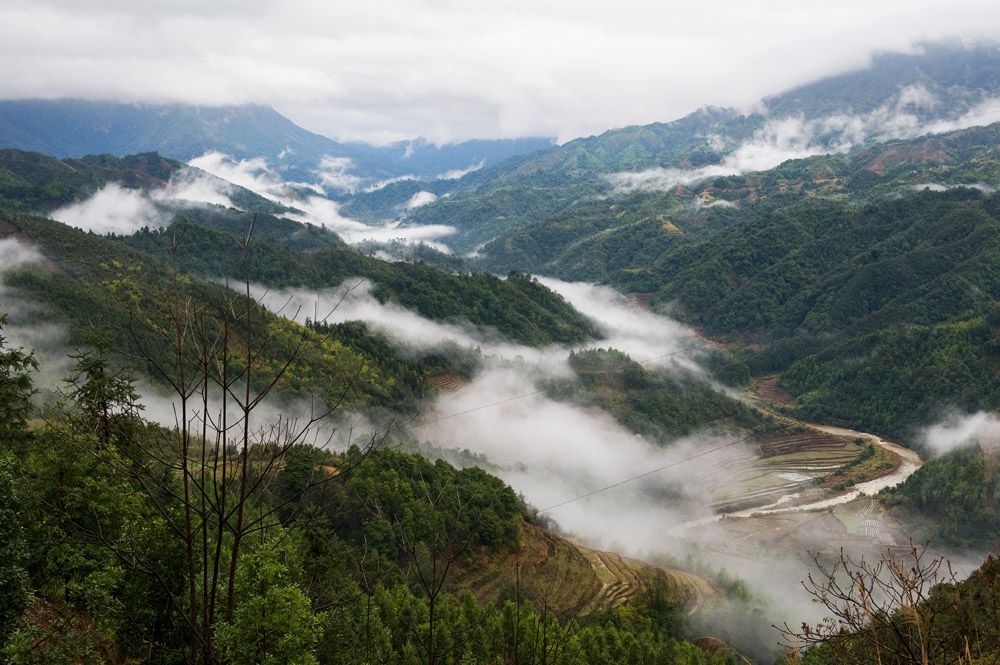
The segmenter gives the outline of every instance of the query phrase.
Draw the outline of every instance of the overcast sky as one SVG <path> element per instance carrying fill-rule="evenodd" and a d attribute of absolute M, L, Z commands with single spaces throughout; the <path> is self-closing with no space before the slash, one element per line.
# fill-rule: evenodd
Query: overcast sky
<path fill-rule="evenodd" d="M 439 142 L 532 135 L 556 136 L 563 140 L 626 125 L 675 119 L 704 104 L 746 107 L 764 95 L 864 64 L 879 50 L 907 50 L 922 39 L 1000 39 L 1000 12 L 994 0 L 823 0 L 720 0 L 697 2 L 630 0 L 368 0 L 174 0 L 156 3 L 131 0 L 4 0 L 0 5 L 0 96 L 7 98 L 70 96 L 128 101 L 181 101 L 206 104 L 252 102 L 268 104 L 306 128 L 334 138 L 384 141 L 423 136 Z"/>

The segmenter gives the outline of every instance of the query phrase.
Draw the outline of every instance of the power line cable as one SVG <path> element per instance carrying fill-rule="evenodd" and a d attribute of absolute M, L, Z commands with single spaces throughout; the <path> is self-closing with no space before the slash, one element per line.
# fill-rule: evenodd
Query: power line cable
<path fill-rule="evenodd" d="M 594 490 L 540 510 L 539 513 L 545 513 L 555 509 L 575 502 L 648 476 L 653 475 L 669 468 L 675 467 L 693 460 L 730 447 L 752 440 L 750 436 L 707 450 L 705 450 L 682 459 L 670 463 L 649 471 L 641 473 L 623 480 Z"/>

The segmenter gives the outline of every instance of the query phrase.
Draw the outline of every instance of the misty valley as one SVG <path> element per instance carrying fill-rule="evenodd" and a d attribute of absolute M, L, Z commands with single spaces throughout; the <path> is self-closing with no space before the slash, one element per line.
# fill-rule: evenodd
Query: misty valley
<path fill-rule="evenodd" d="M 56 100 L 0 101 L 0 652 L 9 663 L 455 664 L 996 663 L 1000 658 L 999 474 L 1000 443 L 1000 121 L 1000 55 L 996 48 L 938 47 L 917 55 L 883 56 L 868 68 L 768 97 L 752 111 L 707 107 L 673 122 L 623 128 L 558 144 L 547 139 L 377 146 L 333 142 L 257 105 L 216 109 Z"/>

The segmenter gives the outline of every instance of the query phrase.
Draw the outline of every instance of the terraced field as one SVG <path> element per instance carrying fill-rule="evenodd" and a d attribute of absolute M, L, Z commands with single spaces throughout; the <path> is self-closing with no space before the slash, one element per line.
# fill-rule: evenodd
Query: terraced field
<path fill-rule="evenodd" d="M 613 553 L 591 549 L 532 525 L 526 523 L 522 529 L 522 543 L 519 551 L 505 553 L 490 560 L 486 559 L 467 563 L 456 570 L 449 585 L 452 591 L 472 591 L 481 602 L 493 602 L 520 597 L 564 617 L 584 617 L 601 610 L 626 603 L 657 579 L 661 579 L 670 593 L 693 608 L 721 595 L 721 591 L 706 579 L 695 574 L 658 567 Z"/>
<path fill-rule="evenodd" d="M 864 449 L 849 438 L 809 429 L 798 432 L 754 441 L 752 448 L 730 451 L 707 469 L 703 468 L 700 479 L 711 491 L 714 509 L 728 511 L 738 508 L 765 504 L 782 495 L 806 490 L 814 486 L 814 479 L 831 473 L 841 465 L 857 457 Z"/>
<path fill-rule="evenodd" d="M 437 390 L 443 392 L 455 392 L 465 387 L 469 382 L 465 379 L 457 375 L 449 373 L 445 373 L 437 376 L 429 377 L 428 382 Z"/>

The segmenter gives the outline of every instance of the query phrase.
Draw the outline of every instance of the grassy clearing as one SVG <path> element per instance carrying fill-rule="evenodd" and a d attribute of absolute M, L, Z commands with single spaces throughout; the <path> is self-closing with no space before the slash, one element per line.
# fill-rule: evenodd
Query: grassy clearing
<path fill-rule="evenodd" d="M 842 523 L 844 524 L 848 534 L 855 535 L 858 533 L 858 529 L 862 521 L 862 518 L 852 514 L 847 514 L 835 513 L 835 517 Z"/>

